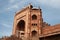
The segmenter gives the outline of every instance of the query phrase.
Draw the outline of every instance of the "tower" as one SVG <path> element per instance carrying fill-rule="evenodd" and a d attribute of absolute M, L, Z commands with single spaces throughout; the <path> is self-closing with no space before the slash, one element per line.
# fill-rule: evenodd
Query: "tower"
<path fill-rule="evenodd" d="M 17 12 L 14 18 L 13 33 L 13 35 L 17 35 L 15 36 L 22 38 L 22 39 L 26 38 L 24 39 L 29 39 L 36 40 L 33 38 L 37 37 L 35 38 L 39 38 L 39 37 L 41 34 L 42 33 L 41 30 L 42 25 L 43 21 L 42 16 L 42 12 L 40 8 L 39 9 L 35 8 L 34 9 L 32 5 L 28 5 L 27 7 L 22 9 L 21 11 Z"/>

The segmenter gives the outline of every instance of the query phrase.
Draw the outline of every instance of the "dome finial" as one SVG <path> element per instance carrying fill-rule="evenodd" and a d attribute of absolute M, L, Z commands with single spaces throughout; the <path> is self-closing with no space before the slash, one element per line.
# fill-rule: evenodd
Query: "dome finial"
<path fill-rule="evenodd" d="M 29 4 L 29 8 L 33 8 L 32 4 L 30 2 Z"/>

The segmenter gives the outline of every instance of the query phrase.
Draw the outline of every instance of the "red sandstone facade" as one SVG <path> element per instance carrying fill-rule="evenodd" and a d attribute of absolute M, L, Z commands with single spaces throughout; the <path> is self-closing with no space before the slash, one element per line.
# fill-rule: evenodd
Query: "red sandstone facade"
<path fill-rule="evenodd" d="M 32 5 L 28 5 L 27 7 L 22 9 L 21 11 L 17 12 L 14 18 L 14 22 L 13 31 L 13 35 L 17 35 L 15 36 L 22 38 L 24 40 L 58 40 L 60 39 L 60 24 L 54 25 L 55 26 L 50 26 L 50 24 L 48 24 L 45 22 L 43 22 L 42 13 L 41 9 L 39 8 L 40 9 L 35 8 L 34 9 Z M 57 36 L 56 39 L 52 38 L 54 39 L 51 38 L 56 36 Z"/>

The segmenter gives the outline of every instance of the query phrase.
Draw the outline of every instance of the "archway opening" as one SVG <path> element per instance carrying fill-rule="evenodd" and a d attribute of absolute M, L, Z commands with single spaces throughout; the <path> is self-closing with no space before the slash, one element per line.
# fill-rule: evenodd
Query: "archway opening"
<path fill-rule="evenodd" d="M 18 24 L 17 25 L 17 29 L 20 31 L 25 31 L 25 21 L 24 20 L 20 20 Z"/>
<path fill-rule="evenodd" d="M 37 16 L 36 15 L 32 15 L 32 20 L 36 20 L 37 18 Z"/>
<path fill-rule="evenodd" d="M 33 32 L 32 30 L 32 36 L 36 36 L 37 34 L 38 33 L 34 30 Z"/>

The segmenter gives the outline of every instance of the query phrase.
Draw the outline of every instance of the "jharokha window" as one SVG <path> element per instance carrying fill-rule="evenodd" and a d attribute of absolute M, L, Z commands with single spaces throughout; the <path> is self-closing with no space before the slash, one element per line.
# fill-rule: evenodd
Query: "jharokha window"
<path fill-rule="evenodd" d="M 36 20 L 37 18 L 37 16 L 36 15 L 32 15 L 32 20 Z"/>
<path fill-rule="evenodd" d="M 32 24 L 32 26 L 37 26 L 37 24 Z"/>

